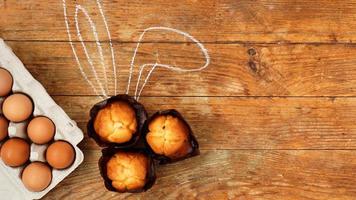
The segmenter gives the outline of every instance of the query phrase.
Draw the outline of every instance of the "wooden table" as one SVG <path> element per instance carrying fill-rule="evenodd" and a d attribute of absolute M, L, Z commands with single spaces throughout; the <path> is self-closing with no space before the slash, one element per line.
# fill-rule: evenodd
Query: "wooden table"
<path fill-rule="evenodd" d="M 158 110 L 174 108 L 182 112 L 192 126 L 201 146 L 201 155 L 175 164 L 157 167 L 157 182 L 151 190 L 141 194 L 119 194 L 106 191 L 99 173 L 97 163 L 101 153 L 100 148 L 87 136 L 80 145 L 85 154 L 85 161 L 78 169 L 47 195 L 45 199 L 264 199 L 356 199 L 356 193 L 356 26 L 356 0 L 301 0 L 297 1 L 281 0 L 181 0 L 177 1 L 167 0 L 104 1 L 102 5 L 112 37 L 118 71 L 118 91 L 123 94 L 127 85 L 130 64 L 133 53 L 140 35 L 144 29 L 154 26 L 172 27 L 187 32 L 203 43 L 211 58 L 211 65 L 199 72 L 181 73 L 159 68 L 153 74 L 142 93 L 140 100 L 151 114 Z M 75 120 L 85 133 L 89 108 L 100 100 L 82 77 L 69 44 L 64 19 L 62 0 L 0 0 L 0 35 L 13 49 L 35 78 L 39 80 L 62 108 Z M 146 34 L 137 55 L 135 66 L 157 61 L 177 66 L 185 66 L 190 69 L 202 66 L 205 61 L 195 43 L 180 35 L 162 31 L 153 31 Z M 104 63 L 111 70 L 112 58 L 110 52 L 109 39 L 96 2 L 80 0 L 76 2 L 87 10 L 96 27 L 103 47 Z M 101 84 L 105 82 L 100 58 L 93 35 L 83 12 L 79 12 L 78 19 L 85 46 L 98 72 Z M 84 53 L 75 31 L 75 2 L 67 0 L 66 5 L 73 44 L 90 80 L 95 82 Z M 108 81 L 109 95 L 115 95 L 113 72 L 108 71 Z M 136 66 L 129 93 L 133 96 L 138 74 Z"/>

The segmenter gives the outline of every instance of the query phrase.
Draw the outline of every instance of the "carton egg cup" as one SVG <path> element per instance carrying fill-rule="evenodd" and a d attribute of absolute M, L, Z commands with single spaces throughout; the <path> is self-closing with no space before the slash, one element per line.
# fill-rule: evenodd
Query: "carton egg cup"
<path fill-rule="evenodd" d="M 60 170 L 52 169 L 52 180 L 49 186 L 44 190 L 40 192 L 32 192 L 26 189 L 21 179 L 21 172 L 26 165 L 21 167 L 13 168 L 5 165 L 0 158 L 0 199 L 14 200 L 21 199 L 40 199 L 72 172 L 83 162 L 84 156 L 82 151 L 77 146 L 79 142 L 83 139 L 83 133 L 77 126 L 75 122 L 70 119 L 67 115 L 54 101 L 49 95 L 41 84 L 32 77 L 23 64 L 0 37 L 0 67 L 4 68 L 10 72 L 14 81 L 12 89 L 13 92 L 21 92 L 30 96 L 34 104 L 34 109 L 33 116 L 45 116 L 51 119 L 55 125 L 56 131 L 53 141 L 64 140 L 70 143 L 75 150 L 75 159 L 72 165 L 68 169 Z M 29 121 L 28 120 L 23 122 L 17 123 L 10 122 L 8 130 L 9 138 L 18 137 L 27 139 L 26 128 Z M 49 144 L 41 145 L 31 143 L 30 162 L 37 161 L 46 162 L 45 157 L 45 152 Z M 4 99 L 0 97 L 0 106 Z M 0 108 L 0 113 L 2 112 Z"/>

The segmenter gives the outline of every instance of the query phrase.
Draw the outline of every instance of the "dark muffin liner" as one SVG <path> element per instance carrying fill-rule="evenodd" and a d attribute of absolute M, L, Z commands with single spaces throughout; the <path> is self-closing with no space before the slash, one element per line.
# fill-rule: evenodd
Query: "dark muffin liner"
<path fill-rule="evenodd" d="M 90 119 L 87 126 L 87 129 L 89 137 L 93 138 L 99 146 L 104 147 L 108 147 L 125 148 L 129 147 L 134 146 L 139 139 L 140 138 L 142 129 L 145 121 L 146 121 L 147 117 L 147 113 L 143 105 L 139 103 L 133 98 L 127 95 L 117 95 L 105 100 L 98 103 L 94 105 L 90 111 Z M 94 128 L 94 121 L 99 111 L 108 105 L 115 102 L 119 102 L 121 101 L 126 102 L 135 110 L 137 123 L 137 130 L 133 135 L 133 136 L 130 141 L 123 143 L 115 143 L 103 141 L 96 132 Z"/>
<path fill-rule="evenodd" d="M 99 160 L 99 167 L 101 175 L 104 180 L 105 186 L 108 190 L 121 193 L 129 192 L 130 193 L 138 193 L 143 192 L 151 188 L 154 184 L 156 179 L 155 170 L 155 164 L 153 159 L 149 153 L 146 149 L 136 148 L 125 149 L 119 148 L 114 148 L 110 147 L 102 150 L 102 155 L 100 159 Z M 112 185 L 112 181 L 108 178 L 107 173 L 107 167 L 106 167 L 108 162 L 112 157 L 115 154 L 120 151 L 123 152 L 144 153 L 142 154 L 148 155 L 147 156 L 149 160 L 149 167 L 148 172 L 146 176 L 146 180 L 147 180 L 143 188 L 132 190 L 119 191 L 115 188 Z"/>
<path fill-rule="evenodd" d="M 166 164 L 176 162 L 188 158 L 199 155 L 200 153 L 199 149 L 199 145 L 188 123 L 181 114 L 177 111 L 173 109 L 169 109 L 171 110 L 159 111 L 157 112 L 150 117 L 145 123 L 143 129 L 142 137 L 144 138 L 144 141 L 147 148 L 150 152 L 152 154 L 153 158 L 159 161 L 159 164 Z M 181 157 L 177 158 L 170 158 L 166 156 L 158 154 L 155 153 L 148 143 L 146 139 L 146 135 L 148 134 L 149 130 L 149 125 L 156 117 L 160 116 L 164 116 L 166 115 L 170 115 L 179 119 L 188 127 L 189 133 L 188 137 L 189 142 L 191 145 L 191 152 Z"/>

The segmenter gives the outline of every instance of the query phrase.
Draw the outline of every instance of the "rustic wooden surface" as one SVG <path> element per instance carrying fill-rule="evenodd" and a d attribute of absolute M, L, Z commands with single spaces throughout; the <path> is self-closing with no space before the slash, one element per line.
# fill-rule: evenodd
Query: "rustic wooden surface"
<path fill-rule="evenodd" d="M 356 45 L 356 0 L 330 0 L 301 1 L 278 0 L 208 0 L 204 1 L 190 0 L 175 1 L 157 0 L 110 1 L 104 0 L 103 6 L 113 38 L 119 70 L 119 91 L 123 92 L 127 82 L 130 61 L 140 33 L 149 26 L 169 26 L 186 31 L 203 42 L 212 58 L 210 66 L 203 71 L 183 74 L 160 69 L 155 71 L 142 94 L 141 101 L 151 113 L 162 109 L 174 108 L 179 109 L 191 124 L 201 145 L 202 152 L 200 156 L 174 164 L 158 167 L 157 183 L 151 190 L 141 194 L 119 194 L 106 191 L 98 171 L 97 162 L 100 156 L 100 148 L 87 136 L 79 146 L 85 153 L 84 163 L 44 198 L 47 199 L 252 199 L 356 199 Z M 99 99 L 82 78 L 75 62 L 66 34 L 61 0 L 27 0 L 23 1 L 0 0 L 0 35 L 12 48 L 36 79 L 40 81 L 61 107 L 85 130 L 89 110 Z M 147 34 L 137 57 L 137 65 L 154 61 L 158 58 L 161 62 L 198 68 L 204 61 L 196 46 L 178 35 L 154 33 Z M 100 20 L 99 11 L 94 1 L 77 1 L 87 9 L 95 21 L 104 48 L 105 64 L 110 65 L 111 59 L 104 25 Z M 95 64 L 99 65 L 99 59 L 90 29 L 83 22 L 82 31 L 87 46 Z M 73 32 L 74 1 L 67 1 L 69 18 Z M 109 76 L 109 94 L 114 95 L 113 76 Z M 129 93 L 134 90 L 138 70 Z M 80 60 L 85 60 L 84 53 L 79 51 Z M 80 43 L 75 41 L 75 48 L 80 49 Z"/>

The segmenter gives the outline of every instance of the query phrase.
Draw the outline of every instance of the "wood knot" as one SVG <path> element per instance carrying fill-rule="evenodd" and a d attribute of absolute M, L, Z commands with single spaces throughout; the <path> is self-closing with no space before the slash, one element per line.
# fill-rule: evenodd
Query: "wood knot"
<path fill-rule="evenodd" d="M 256 57 L 257 53 L 255 49 L 251 47 L 252 48 L 249 48 L 247 52 L 249 56 L 248 65 L 248 67 L 253 71 L 251 72 L 257 73 L 258 71 L 258 59 L 256 59 Z"/>
<path fill-rule="evenodd" d="M 254 61 L 252 60 L 251 59 L 248 63 L 249 68 L 255 73 L 257 72 L 257 67 Z"/>
<path fill-rule="evenodd" d="M 251 49 L 248 49 L 247 53 L 251 56 L 255 56 L 256 54 L 256 50 L 253 48 L 249 48 Z"/>

